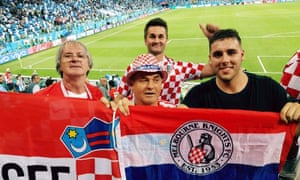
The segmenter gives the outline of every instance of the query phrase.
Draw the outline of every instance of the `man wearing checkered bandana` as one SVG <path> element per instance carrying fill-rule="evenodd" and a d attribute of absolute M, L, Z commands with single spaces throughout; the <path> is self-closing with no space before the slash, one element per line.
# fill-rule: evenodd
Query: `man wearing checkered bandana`
<path fill-rule="evenodd" d="M 159 99 L 162 88 L 162 83 L 167 79 L 168 75 L 166 70 L 160 63 L 154 55 L 150 54 L 142 54 L 137 56 L 132 64 L 131 69 L 127 74 L 126 81 L 129 86 L 131 91 L 132 91 L 133 97 L 132 105 L 144 105 L 151 106 L 172 107 L 176 107 L 176 105 Z"/>
<path fill-rule="evenodd" d="M 167 80 L 163 83 L 163 89 L 161 95 L 161 99 L 177 105 L 180 103 L 181 89 L 185 81 L 198 79 L 209 76 L 213 75 L 210 67 L 204 64 L 197 64 L 189 62 L 175 61 L 171 58 L 166 56 L 164 51 L 168 40 L 168 30 L 167 23 L 163 19 L 159 18 L 154 18 L 147 23 L 144 30 L 144 42 L 147 47 L 149 53 L 153 54 L 161 63 L 168 71 L 168 76 Z M 129 71 L 131 71 L 131 66 L 129 65 L 119 85 L 118 90 L 120 94 L 125 97 L 130 97 L 131 93 L 127 84 L 126 83 L 126 76 Z M 214 32 L 218 30 L 218 27 L 214 25 L 208 24 L 205 28 L 201 24 L 200 27 L 206 37 L 209 38 Z"/>

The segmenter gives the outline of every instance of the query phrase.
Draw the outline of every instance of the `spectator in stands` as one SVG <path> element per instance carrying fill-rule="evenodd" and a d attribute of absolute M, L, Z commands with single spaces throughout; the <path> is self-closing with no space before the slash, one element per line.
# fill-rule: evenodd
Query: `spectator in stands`
<path fill-rule="evenodd" d="M 108 104 L 108 100 L 103 96 L 99 88 L 87 82 L 87 77 L 93 65 L 93 61 L 91 56 L 88 50 L 84 44 L 78 41 L 72 40 L 63 43 L 58 50 L 56 58 L 56 71 L 61 75 L 62 80 L 40 91 L 37 95 L 53 96 L 66 97 L 79 98 L 91 100 L 101 100 L 103 103 Z"/>
<path fill-rule="evenodd" d="M 45 85 L 46 79 L 45 78 L 41 78 L 39 83 L 40 89 L 42 89 L 46 87 L 46 83 Z"/>
<path fill-rule="evenodd" d="M 6 84 L 8 88 L 8 91 L 13 91 L 14 89 L 14 85 L 12 73 L 11 74 L 10 68 L 7 68 L 5 74 L 5 78 Z"/>
<path fill-rule="evenodd" d="M 8 92 L 8 88 L 5 81 L 5 76 L 2 74 L 0 74 L 0 92 Z"/>
<path fill-rule="evenodd" d="M 300 103 L 288 101 L 287 93 L 279 83 L 269 77 L 257 75 L 243 71 L 241 65 L 246 53 L 242 47 L 241 38 L 236 30 L 230 29 L 225 29 L 217 32 L 209 41 L 209 63 L 216 74 L 216 77 L 210 80 L 193 87 L 184 98 L 183 102 L 186 106 L 195 108 L 240 109 L 261 111 L 280 112 L 281 120 L 287 123 L 298 121 L 300 121 Z M 297 154 L 297 149 L 295 153 L 290 156 L 281 176 L 288 179 L 286 171 L 290 169 L 294 170 L 295 160 Z M 298 145 L 294 144 L 294 148 L 298 149 Z"/>
<path fill-rule="evenodd" d="M 22 78 L 21 74 L 18 74 L 16 77 L 16 81 L 15 88 L 16 92 L 24 92 L 25 90 L 25 84 L 23 80 L 23 76 Z"/>
<path fill-rule="evenodd" d="M 175 61 L 165 55 L 165 48 L 167 44 L 168 38 L 168 28 L 167 24 L 163 19 L 159 18 L 154 18 L 149 21 L 146 25 L 144 29 L 144 42 L 147 47 L 149 53 L 153 54 L 163 65 L 168 71 L 168 76 L 167 80 L 163 83 L 163 87 L 161 95 L 161 99 L 178 105 L 180 100 L 181 87 L 184 81 L 203 78 L 203 77 L 212 76 L 213 74 L 211 69 L 209 65 L 200 64 L 196 64 L 189 62 Z M 126 83 L 126 79 L 127 73 L 132 69 L 129 65 L 119 85 L 118 90 L 121 95 L 117 98 L 117 102 L 121 98 L 130 96 L 131 94 L 128 84 Z M 200 26 L 203 32 L 208 39 L 214 32 L 218 30 L 217 26 L 208 24 L 206 27 Z"/>
<path fill-rule="evenodd" d="M 117 97 L 118 93 L 116 82 L 115 80 L 109 80 L 108 84 L 109 82 L 109 95 L 111 100 L 112 100 L 116 99 L 114 98 Z"/>
<path fill-rule="evenodd" d="M 118 87 L 119 84 L 121 79 L 118 74 L 113 74 L 111 80 L 115 81 L 114 82 L 115 87 Z"/>
<path fill-rule="evenodd" d="M 3 53 L 10 53 L 18 50 L 19 49 L 27 48 L 45 42 L 53 41 L 67 36 L 71 33 L 82 33 L 85 31 L 93 29 L 106 29 L 108 24 L 111 25 L 109 28 L 139 17 L 143 14 L 149 14 L 154 11 L 159 11 L 158 7 L 160 3 L 154 3 L 149 0 L 138 3 L 134 3 L 126 1 L 93 1 L 89 0 L 69 1 L 58 1 L 52 0 L 48 1 L 22 1 L 0 0 L 0 47 L 3 42 L 4 48 L 0 48 L 0 54 Z M 4 41 L 1 43 L 1 38 Z"/>
<path fill-rule="evenodd" d="M 123 98 L 119 100 L 117 106 L 121 112 L 125 115 L 129 115 L 129 106 L 132 105 L 158 106 L 165 107 L 176 107 L 176 105 L 167 101 L 160 99 L 160 95 L 163 87 L 163 82 L 168 78 L 168 74 L 165 68 L 155 56 L 151 54 L 142 54 L 137 56 L 133 62 L 130 66 L 131 67 L 126 76 L 126 82 L 133 94 L 133 98 L 130 102 L 127 98 Z M 113 107 L 115 105 L 113 102 Z"/>
<path fill-rule="evenodd" d="M 109 94 L 109 90 L 108 83 L 106 77 L 102 77 L 99 79 L 99 83 L 98 87 L 101 91 L 104 96 L 109 100 L 111 100 L 111 98 Z"/>
<path fill-rule="evenodd" d="M 48 87 L 53 84 L 56 83 L 56 80 L 51 78 L 50 76 L 49 78 L 47 78 L 45 82 L 45 86 Z"/>
<path fill-rule="evenodd" d="M 40 92 L 40 87 L 39 85 L 40 79 L 39 75 L 34 73 L 31 77 L 31 82 L 26 88 L 26 93 L 29 93 L 34 94 L 38 92 L 39 90 Z"/>

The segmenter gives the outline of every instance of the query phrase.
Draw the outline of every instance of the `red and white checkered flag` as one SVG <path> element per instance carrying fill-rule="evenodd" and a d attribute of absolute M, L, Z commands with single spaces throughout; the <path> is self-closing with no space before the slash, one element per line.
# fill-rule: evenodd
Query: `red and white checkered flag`
<path fill-rule="evenodd" d="M 102 150 L 92 152 L 84 157 L 76 160 L 76 164 L 77 180 L 121 180 L 120 168 L 119 165 L 118 156 L 116 151 L 111 149 L 107 149 L 107 150 L 104 149 Z"/>
<path fill-rule="evenodd" d="M 282 85 L 291 96 L 299 100 L 300 98 L 300 50 L 298 50 L 290 59 L 283 69 L 283 73 L 280 84 Z"/>
<path fill-rule="evenodd" d="M 202 148 L 193 147 L 190 151 L 188 157 L 189 161 L 194 164 L 200 164 L 203 160 L 205 157 L 206 153 L 204 149 Z"/>

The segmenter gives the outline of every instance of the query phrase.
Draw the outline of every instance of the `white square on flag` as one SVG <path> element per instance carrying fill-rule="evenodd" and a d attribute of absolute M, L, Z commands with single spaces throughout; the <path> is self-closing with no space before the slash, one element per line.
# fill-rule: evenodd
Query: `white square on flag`
<path fill-rule="evenodd" d="M 298 50 L 289 60 L 287 64 L 284 66 L 283 73 L 280 83 L 285 90 L 289 93 L 289 95 L 293 97 L 293 98 L 300 99 L 300 50 Z"/>
<path fill-rule="evenodd" d="M 290 81 L 289 86 L 291 88 L 300 90 L 300 77 L 298 76 L 293 76 Z"/>
<path fill-rule="evenodd" d="M 96 158 L 95 161 L 95 174 L 103 174 L 101 175 L 106 174 L 111 175 L 112 173 L 111 160 L 104 158 Z"/>
<path fill-rule="evenodd" d="M 80 175 L 78 176 L 78 180 L 91 180 L 95 179 L 95 175 L 93 174 L 83 174 L 85 175 Z"/>

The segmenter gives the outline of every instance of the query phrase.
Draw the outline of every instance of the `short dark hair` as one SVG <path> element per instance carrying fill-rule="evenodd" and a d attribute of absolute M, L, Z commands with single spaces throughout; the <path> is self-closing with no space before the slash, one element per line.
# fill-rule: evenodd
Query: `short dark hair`
<path fill-rule="evenodd" d="M 241 46 L 242 42 L 242 41 L 240 37 L 238 32 L 234 29 L 223 29 L 218 31 L 209 39 L 209 50 L 211 50 L 211 46 L 215 41 L 227 38 L 234 38 L 238 40 Z"/>
<path fill-rule="evenodd" d="M 54 84 L 52 83 L 56 81 L 50 77 L 46 79 L 45 83 L 46 87 L 50 86 L 52 84 Z"/>
<path fill-rule="evenodd" d="M 109 80 L 108 83 L 110 87 L 116 87 L 116 84 L 114 80 Z"/>
<path fill-rule="evenodd" d="M 31 81 L 32 81 L 36 78 L 40 76 L 38 74 L 34 74 L 31 76 Z"/>
<path fill-rule="evenodd" d="M 151 75 L 154 74 L 159 74 L 162 79 L 163 79 L 164 76 L 162 72 L 161 71 L 151 72 L 136 71 L 130 78 L 127 82 L 128 82 L 128 85 L 132 86 L 136 80 L 138 76 L 136 76 L 140 73 L 143 73 Z"/>
<path fill-rule="evenodd" d="M 150 28 L 148 27 L 155 26 L 160 26 L 165 28 L 167 37 L 168 37 L 168 27 L 166 21 L 161 18 L 157 17 L 159 18 L 154 18 L 149 21 L 145 26 L 144 31 L 144 39 L 146 39 L 148 29 Z"/>

